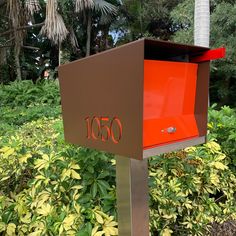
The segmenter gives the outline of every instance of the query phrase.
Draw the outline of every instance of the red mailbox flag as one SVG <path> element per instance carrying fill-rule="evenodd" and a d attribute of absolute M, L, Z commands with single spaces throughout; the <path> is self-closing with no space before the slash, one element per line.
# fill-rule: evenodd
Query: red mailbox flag
<path fill-rule="evenodd" d="M 193 57 L 189 60 L 192 62 L 202 62 L 207 61 L 214 60 L 222 58 L 224 58 L 226 54 L 226 50 L 223 46 L 222 48 L 220 48 L 209 50 L 206 52 L 205 52 L 198 56 Z"/>

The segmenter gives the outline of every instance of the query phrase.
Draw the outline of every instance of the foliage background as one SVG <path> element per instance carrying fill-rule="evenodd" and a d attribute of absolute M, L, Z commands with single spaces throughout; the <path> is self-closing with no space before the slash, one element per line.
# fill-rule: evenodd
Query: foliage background
<path fill-rule="evenodd" d="M 57 67 L 59 63 L 63 63 L 84 57 L 85 55 L 97 53 L 143 37 L 148 37 L 185 43 L 189 44 L 193 44 L 193 27 L 194 1 L 190 0 L 171 1 L 165 0 L 130 1 L 126 0 L 94 0 L 95 5 L 91 8 L 87 8 L 82 3 L 81 8 L 76 7 L 76 3 L 82 0 L 69 0 L 57 1 L 57 6 L 55 14 L 60 14 L 62 20 L 53 23 L 56 27 L 66 29 L 68 33 L 65 39 L 63 38 L 58 41 L 52 41 L 50 35 L 40 34 L 41 29 L 47 19 L 46 9 L 47 7 L 46 3 L 53 2 L 50 0 L 46 1 L 42 0 L 10 0 L 8 1 L 20 4 L 19 14 L 12 14 L 19 23 L 16 27 L 13 23 L 14 17 L 9 16 L 9 8 L 6 0 L 0 0 L 0 82 L 4 83 L 8 83 L 15 80 L 18 76 L 16 62 L 16 46 L 18 45 L 20 51 L 18 56 L 21 74 L 20 78 L 35 81 L 45 76 L 45 71 L 49 73 L 49 77 L 53 78 L 57 77 Z M 234 0 L 210 0 L 211 18 L 211 28 L 210 47 L 214 48 L 218 47 L 225 46 L 227 50 L 227 57 L 212 63 L 211 70 L 211 83 L 210 88 L 211 104 L 216 103 L 220 106 L 225 105 L 235 106 L 236 79 L 235 46 L 236 4 Z M 13 33 L 15 29 L 22 34 L 20 41 L 15 37 Z M 31 13 L 27 10 L 29 6 L 34 7 Z M 47 32 L 53 32 L 52 28 Z M 90 18 L 91 24 L 87 23 Z"/>
<path fill-rule="evenodd" d="M 1 114 L 0 139 L 0 235 L 77 235 L 81 236 L 92 235 L 117 235 L 117 222 L 115 184 L 115 161 L 113 155 L 85 148 L 72 146 L 64 143 L 63 130 L 59 104 L 58 82 L 52 80 L 34 84 L 30 81 L 13 82 L 8 85 L 2 85 L 0 97 L 2 104 Z M 236 127 L 235 110 L 225 106 L 220 110 L 215 110 L 214 105 L 209 112 L 209 140 L 207 144 L 164 155 L 154 157 L 149 160 L 150 227 L 152 235 L 209 235 L 213 232 L 212 225 L 235 219 L 235 196 L 236 192 L 235 157 L 235 131 Z M 15 93 L 14 99 L 10 98 Z M 27 87 L 27 91 L 22 91 Z"/>
<path fill-rule="evenodd" d="M 55 23 L 69 33 L 64 40 L 53 41 L 49 35 L 39 34 L 47 16 L 47 4 L 52 0 L 0 0 L 0 212 L 0 235 L 71 235 L 86 236 L 117 235 L 117 222 L 115 186 L 115 161 L 113 155 L 85 148 L 69 145 L 64 142 L 57 74 L 58 65 L 109 49 L 143 37 L 148 37 L 192 44 L 193 40 L 193 8 L 194 1 L 188 0 L 173 1 L 163 0 L 118 1 L 112 0 L 94 2 L 103 4 L 96 7 L 76 9 L 75 1 L 68 0 L 58 1 L 55 13 L 61 19 Z M 235 48 L 236 4 L 234 0 L 211 0 L 211 47 L 225 46 L 227 50 L 227 58 L 211 63 L 210 101 L 212 105 L 209 111 L 209 140 L 207 144 L 173 153 L 152 157 L 149 161 L 150 231 L 152 235 L 168 236 L 173 235 L 232 235 L 236 232 L 235 221 L 235 198 L 236 164 L 235 159 L 236 123 L 235 98 L 236 86 Z M 20 9 L 16 14 L 10 14 L 9 3 Z M 26 7 L 29 2 L 34 9 L 30 15 Z"/>

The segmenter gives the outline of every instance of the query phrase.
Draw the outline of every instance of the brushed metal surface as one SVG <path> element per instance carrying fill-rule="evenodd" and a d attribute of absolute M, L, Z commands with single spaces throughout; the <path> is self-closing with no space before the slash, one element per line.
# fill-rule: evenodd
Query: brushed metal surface
<path fill-rule="evenodd" d="M 143 151 L 143 158 L 145 158 L 157 155 L 164 153 L 165 153 L 182 149 L 188 147 L 196 145 L 205 143 L 206 141 L 206 136 L 201 136 L 203 137 L 199 137 L 192 139 L 190 139 L 185 141 L 177 142 L 172 144 L 166 145 L 166 144 L 162 146 L 154 147 Z"/>
<path fill-rule="evenodd" d="M 118 217 L 118 226 L 119 236 L 149 236 L 149 219 L 148 196 L 148 165 L 147 160 L 140 160 L 130 159 L 126 157 L 116 156 L 116 169 L 117 195 Z"/>

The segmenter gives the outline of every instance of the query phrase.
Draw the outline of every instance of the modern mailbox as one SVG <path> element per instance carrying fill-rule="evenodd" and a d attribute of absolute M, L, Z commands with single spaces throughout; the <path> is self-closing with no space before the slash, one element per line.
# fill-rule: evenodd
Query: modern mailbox
<path fill-rule="evenodd" d="M 65 139 L 70 143 L 93 148 L 140 160 L 146 157 L 197 144 L 204 143 L 206 139 L 207 123 L 208 92 L 209 74 L 209 61 L 224 55 L 224 49 L 211 50 L 207 48 L 146 39 L 142 39 L 117 48 L 60 66 L 59 72 Z"/>

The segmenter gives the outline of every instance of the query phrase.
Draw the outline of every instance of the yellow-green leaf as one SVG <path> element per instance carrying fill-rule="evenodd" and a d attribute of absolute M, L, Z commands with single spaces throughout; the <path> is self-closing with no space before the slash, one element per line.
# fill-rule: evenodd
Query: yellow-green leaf
<path fill-rule="evenodd" d="M 91 236 L 95 236 L 94 235 L 98 230 L 99 226 L 95 226 L 92 230 Z"/>
<path fill-rule="evenodd" d="M 0 232 L 4 232 L 6 229 L 6 224 L 4 222 L 0 222 Z"/>
<path fill-rule="evenodd" d="M 113 227 L 118 225 L 118 223 L 114 221 L 110 221 L 112 222 L 107 222 L 104 224 L 108 227 Z"/>
<path fill-rule="evenodd" d="M 41 236 L 42 230 L 38 230 L 29 234 L 27 235 L 30 236 Z"/>
<path fill-rule="evenodd" d="M 7 234 L 8 236 L 12 236 L 15 235 L 16 225 L 13 223 L 9 223 L 7 226 Z"/>
<path fill-rule="evenodd" d="M 35 162 L 35 167 L 34 168 L 39 170 L 43 168 L 47 169 L 49 165 L 48 161 L 47 161 L 44 159 L 37 159 Z"/>
<path fill-rule="evenodd" d="M 49 161 L 49 156 L 47 154 L 43 154 L 42 157 L 44 160 Z"/>
<path fill-rule="evenodd" d="M 46 216 L 50 214 L 52 212 L 53 208 L 50 204 L 46 203 L 47 204 L 44 204 L 40 207 L 42 208 L 37 209 L 37 213 L 41 215 Z"/>
<path fill-rule="evenodd" d="M 1 147 L 0 152 L 5 153 L 6 152 L 10 149 L 12 148 L 6 146 L 2 148 Z"/>
<path fill-rule="evenodd" d="M 212 173 L 210 176 L 210 179 L 211 183 L 215 185 L 216 187 L 220 181 L 219 180 L 218 176 L 217 175 Z"/>
<path fill-rule="evenodd" d="M 35 179 L 45 180 L 46 178 L 46 177 L 42 175 L 38 175 L 34 177 L 36 178 Z"/>
<path fill-rule="evenodd" d="M 62 172 L 61 177 L 61 181 L 64 181 L 66 177 L 70 177 L 71 173 L 71 170 L 69 169 L 64 169 Z"/>
<path fill-rule="evenodd" d="M 25 216 L 20 218 L 21 222 L 26 223 L 27 224 L 31 222 L 31 213 L 27 213 Z"/>
<path fill-rule="evenodd" d="M 3 157 L 6 158 L 13 154 L 15 151 L 13 148 L 9 148 L 5 153 L 4 151 Z"/>
<path fill-rule="evenodd" d="M 75 214 L 71 214 L 67 216 L 63 221 L 63 226 L 65 230 L 67 230 L 71 229 L 71 227 L 73 224 L 76 217 Z"/>
<path fill-rule="evenodd" d="M 171 214 L 169 215 L 165 214 L 164 213 L 163 218 L 168 219 L 174 218 L 173 217 L 173 215 Z"/>
<path fill-rule="evenodd" d="M 170 235 L 174 232 L 170 229 L 168 228 L 166 228 L 161 232 L 161 236 L 172 236 Z"/>
<path fill-rule="evenodd" d="M 72 178 L 77 179 L 81 179 L 81 177 L 75 170 L 71 170 L 71 174 Z"/>
<path fill-rule="evenodd" d="M 80 214 L 81 209 L 80 205 L 78 205 L 75 201 L 74 206 L 74 207 L 77 213 Z"/>
<path fill-rule="evenodd" d="M 226 155 L 222 153 L 218 155 L 216 159 L 217 161 L 224 160 L 226 157 Z"/>
<path fill-rule="evenodd" d="M 76 170 L 80 169 L 80 166 L 77 164 L 73 164 L 69 167 L 72 169 L 76 169 Z"/>
<path fill-rule="evenodd" d="M 72 187 L 71 188 L 71 189 L 75 189 L 78 190 L 83 188 L 83 186 L 81 185 L 76 185 Z"/>
<path fill-rule="evenodd" d="M 94 236 L 101 236 L 105 234 L 105 232 L 103 231 L 99 231 L 95 233 Z"/>
<path fill-rule="evenodd" d="M 105 234 L 112 235 L 118 235 L 118 229 L 114 227 L 104 227 L 103 229 L 105 233 Z"/>
<path fill-rule="evenodd" d="M 215 169 L 216 168 L 222 170 L 228 169 L 228 167 L 222 163 L 220 162 L 214 162 Z"/>
<path fill-rule="evenodd" d="M 32 157 L 32 155 L 30 154 L 27 154 L 23 155 L 23 156 L 19 158 L 19 162 L 22 163 L 27 163 L 28 158 Z"/>
<path fill-rule="evenodd" d="M 2 178 L 1 177 L 0 182 L 1 182 L 6 180 L 10 178 L 10 176 L 7 176 Z"/>
<path fill-rule="evenodd" d="M 100 214 L 99 216 L 99 214 L 95 212 L 95 216 L 98 223 L 103 224 L 104 222 L 103 218 L 102 218 Z"/>
<path fill-rule="evenodd" d="M 59 229 L 59 235 L 61 235 L 62 234 L 64 229 L 62 224 Z"/>

